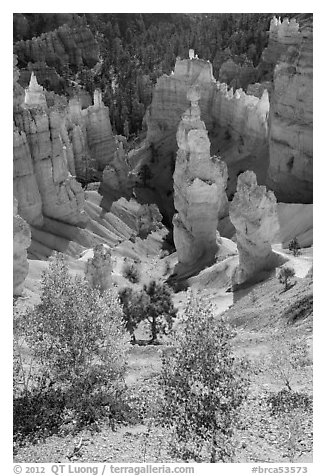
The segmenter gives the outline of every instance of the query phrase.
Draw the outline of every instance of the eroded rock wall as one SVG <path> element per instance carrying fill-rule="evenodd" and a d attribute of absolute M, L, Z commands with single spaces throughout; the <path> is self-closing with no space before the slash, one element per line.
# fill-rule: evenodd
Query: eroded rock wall
<path fill-rule="evenodd" d="M 287 48 L 277 63 L 274 71 L 273 86 L 271 99 L 269 145 L 270 163 L 267 178 L 267 185 L 274 190 L 279 201 L 287 202 L 312 203 L 313 195 L 313 40 L 312 25 L 306 24 L 301 30 L 298 25 L 292 21 L 287 24 L 284 19 L 283 23 L 271 24 L 271 30 L 279 32 L 277 39 L 283 38 L 280 34 L 285 28 L 287 33 Z"/>
<path fill-rule="evenodd" d="M 26 221 L 18 215 L 18 202 L 14 197 L 13 210 L 13 296 L 19 296 L 23 293 L 24 282 L 28 272 L 29 266 L 27 258 L 27 250 L 31 242 L 31 231 Z"/>
<path fill-rule="evenodd" d="M 25 90 L 25 95 L 18 89 L 14 111 L 14 192 L 18 200 L 19 213 L 34 229 L 45 227 L 49 219 L 70 225 L 84 227 L 88 220 L 84 207 L 84 194 L 80 182 L 100 181 L 106 166 L 112 164 L 111 168 L 114 173 L 109 182 L 113 189 L 109 198 L 113 195 L 116 200 L 124 194 L 130 198 L 133 190 L 127 187 L 130 169 L 122 162 L 127 156 L 123 151 L 119 151 L 119 145 L 112 133 L 108 109 L 103 104 L 100 91 L 96 90 L 94 94 L 94 104 L 83 110 L 78 98 L 70 100 L 68 104 L 54 98 L 54 107 L 47 104 L 47 92 L 38 84 L 36 76 L 32 73 L 29 85 Z"/>
<path fill-rule="evenodd" d="M 66 153 L 60 132 L 61 118 L 59 112 L 40 107 L 26 108 L 18 109 L 14 114 L 14 189 L 18 202 L 19 213 L 31 224 L 37 226 L 42 226 L 42 215 L 67 223 L 82 226 L 86 224 L 87 218 L 84 212 L 84 194 L 80 185 L 69 172 Z"/>
<path fill-rule="evenodd" d="M 94 93 L 94 104 L 82 110 L 80 99 L 76 98 L 70 100 L 67 110 L 63 113 L 62 133 L 68 153 L 70 148 L 73 156 L 74 169 L 74 173 L 79 181 L 86 183 L 93 181 L 100 181 L 102 178 L 102 173 L 105 167 L 111 163 L 114 159 L 117 148 L 117 144 L 113 135 L 109 115 L 109 109 L 103 104 L 100 91 L 96 90 Z"/>
<path fill-rule="evenodd" d="M 286 53 L 290 46 L 296 46 L 300 40 L 299 24 L 294 17 L 290 21 L 287 17 L 283 19 L 274 17 L 271 20 L 270 25 L 268 46 L 263 51 L 259 67 L 266 80 L 272 80 L 274 68 L 284 53 Z"/>
<path fill-rule="evenodd" d="M 256 175 L 251 171 L 247 171 L 238 176 L 237 190 L 231 203 L 229 209 L 229 213 L 230 219 L 236 230 L 236 236 L 239 255 L 239 265 L 235 279 L 235 284 L 240 284 L 248 280 L 255 278 L 259 271 L 266 270 L 272 267 L 275 262 L 275 257 L 272 251 L 271 241 L 278 232 L 279 228 L 276 197 L 272 191 L 267 191 L 266 187 L 257 185 Z"/>
<path fill-rule="evenodd" d="M 124 197 L 129 200 L 133 195 L 133 187 L 135 182 L 135 178 L 128 162 L 128 157 L 122 142 L 116 139 L 116 149 L 114 153 L 113 160 L 104 168 L 100 185 L 99 192 L 102 196 L 101 206 L 107 211 L 111 210 L 112 203 L 122 197 Z"/>
<path fill-rule="evenodd" d="M 204 123 L 200 117 L 200 109 L 198 103 L 200 96 L 200 87 L 191 87 L 188 93 L 188 98 L 191 102 L 191 106 L 183 115 L 177 131 L 177 142 L 179 147 L 177 155 L 175 171 L 173 176 L 174 182 L 174 202 L 177 213 L 173 219 L 173 234 L 179 263 L 185 266 L 190 266 L 200 260 L 204 262 L 211 262 L 214 258 L 217 251 L 216 233 L 218 216 L 227 203 L 225 191 L 227 180 L 227 168 L 225 163 L 218 158 L 210 156 L 210 144 L 207 131 Z"/>
<path fill-rule="evenodd" d="M 269 103 L 268 93 L 264 93 L 261 98 L 247 95 L 241 89 L 234 92 L 223 83 L 216 82 L 213 76 L 210 62 L 195 57 L 191 59 L 177 60 L 174 70 L 170 76 L 164 75 L 159 79 L 153 93 L 152 103 L 146 114 L 147 132 L 147 140 L 151 149 L 152 158 L 149 164 L 153 176 L 150 181 L 150 185 L 160 197 L 160 201 L 165 203 L 164 213 L 169 216 L 173 215 L 172 177 L 177 148 L 176 133 L 181 116 L 187 107 L 187 92 L 192 85 L 198 84 L 201 95 L 199 103 L 202 118 L 207 129 L 211 143 L 211 155 L 218 154 L 227 162 L 229 173 L 228 192 L 229 196 L 235 191 L 237 174 L 249 166 L 256 172 L 260 183 L 264 183 L 268 165 L 268 125 Z"/>

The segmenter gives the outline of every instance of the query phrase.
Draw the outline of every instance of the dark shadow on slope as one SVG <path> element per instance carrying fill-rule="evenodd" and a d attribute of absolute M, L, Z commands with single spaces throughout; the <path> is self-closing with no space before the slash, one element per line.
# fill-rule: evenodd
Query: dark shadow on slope
<path fill-rule="evenodd" d="M 307 295 L 290 304 L 285 310 L 283 314 L 283 318 L 287 321 L 288 324 L 293 324 L 306 318 L 310 316 L 313 312 L 313 296 L 312 292 Z"/>
<path fill-rule="evenodd" d="M 276 253 L 273 253 L 275 260 L 273 264 L 273 268 L 271 269 L 262 270 L 256 273 L 256 275 L 249 279 L 245 282 L 240 284 L 233 284 L 231 288 L 226 291 L 229 292 L 233 291 L 233 298 L 235 303 L 243 298 L 251 292 L 253 287 L 257 284 L 261 282 L 269 280 L 276 277 L 277 272 L 277 268 L 286 262 L 288 262 L 286 258 Z"/>

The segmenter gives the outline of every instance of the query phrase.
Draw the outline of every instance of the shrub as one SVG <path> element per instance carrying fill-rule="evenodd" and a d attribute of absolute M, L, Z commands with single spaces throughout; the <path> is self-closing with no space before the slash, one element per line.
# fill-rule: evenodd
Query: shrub
<path fill-rule="evenodd" d="M 312 409 L 312 397 L 305 393 L 294 392 L 287 389 L 283 389 L 279 392 L 273 393 L 267 400 L 271 416 L 275 418 L 276 427 L 278 432 L 277 444 L 285 452 L 291 463 L 295 460 L 296 455 L 302 454 L 302 449 L 307 449 L 307 443 L 310 443 L 306 436 L 307 430 L 311 425 Z"/>
<path fill-rule="evenodd" d="M 79 423 L 82 424 L 94 422 L 101 414 L 109 413 L 110 407 L 120 399 L 124 389 L 125 358 L 128 340 L 123 321 L 122 309 L 116 296 L 110 291 L 105 291 L 101 296 L 98 290 L 91 288 L 85 278 L 73 277 L 68 273 L 68 268 L 62 255 L 57 255 L 42 278 L 42 291 L 40 304 L 20 317 L 17 334 L 23 335 L 33 362 L 34 376 L 22 389 L 20 395 L 16 393 L 17 402 L 23 397 L 31 402 L 35 400 L 35 392 L 46 401 L 45 396 L 51 391 L 51 399 L 58 395 L 64 399 L 64 407 L 73 410 Z M 20 351 L 20 361 L 24 360 Z"/>
<path fill-rule="evenodd" d="M 297 339 L 290 342 L 286 339 L 285 333 L 281 333 L 275 342 L 270 358 L 269 366 L 270 372 L 274 379 L 282 384 L 290 391 L 292 391 L 292 382 L 295 378 L 296 371 L 311 364 L 310 357 L 309 359 L 307 345 L 304 340 Z"/>
<path fill-rule="evenodd" d="M 282 284 L 284 284 L 284 290 L 285 292 L 288 288 L 289 290 L 289 283 L 291 278 L 295 276 L 295 272 L 293 268 L 289 267 L 282 267 L 279 272 L 278 277 L 279 282 Z"/>
<path fill-rule="evenodd" d="M 141 181 L 143 186 L 146 187 L 148 180 L 150 180 L 153 176 L 153 175 L 149 166 L 147 165 L 149 164 L 145 164 L 141 166 L 138 173 L 138 176 Z"/>
<path fill-rule="evenodd" d="M 268 397 L 267 402 L 270 408 L 270 413 L 274 416 L 279 416 L 290 411 L 295 409 L 299 409 L 310 412 L 312 411 L 312 398 L 305 393 L 296 392 L 291 390 L 286 389 L 282 389 L 281 391 L 272 394 Z"/>
<path fill-rule="evenodd" d="M 140 280 L 140 274 L 139 270 L 134 263 L 126 263 L 123 267 L 122 273 L 124 277 L 130 281 L 132 283 L 138 283 Z"/>
<path fill-rule="evenodd" d="M 298 241 L 296 237 L 294 239 L 290 241 L 289 246 L 289 251 L 291 251 L 292 252 L 294 256 L 296 256 L 300 254 L 300 250 L 301 248 Z"/>
<path fill-rule="evenodd" d="M 164 395 L 160 419 L 164 426 L 172 429 L 172 438 L 170 443 L 172 454 L 186 461 L 193 460 L 197 462 L 210 460 L 210 462 L 224 461 L 231 461 L 234 453 L 234 431 L 241 419 L 240 414 L 240 407 L 247 397 L 248 389 L 248 380 L 246 376 L 246 366 L 245 361 L 236 359 L 233 354 L 231 340 L 234 334 L 226 323 L 221 317 L 215 318 L 212 310 L 200 301 L 190 297 L 185 312 L 185 320 L 184 327 L 176 337 L 174 347 L 168 356 L 163 357 L 163 366 L 161 378 L 161 387 Z"/>

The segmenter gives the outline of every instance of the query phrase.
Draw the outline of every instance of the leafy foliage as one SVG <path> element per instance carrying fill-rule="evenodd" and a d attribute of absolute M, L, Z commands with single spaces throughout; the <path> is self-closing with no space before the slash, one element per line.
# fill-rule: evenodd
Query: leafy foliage
<path fill-rule="evenodd" d="M 108 290 L 101 295 L 97 290 L 91 288 L 84 278 L 72 277 L 62 255 L 57 255 L 42 278 L 42 291 L 40 304 L 16 319 L 15 328 L 16 347 L 15 374 L 16 378 L 15 393 L 15 407 L 16 429 L 27 432 L 32 430 L 24 427 L 19 410 L 23 404 L 32 413 L 38 411 L 37 407 L 42 401 L 45 417 L 48 410 L 47 406 L 52 400 L 51 406 L 58 409 L 69 409 L 73 411 L 77 424 L 94 423 L 102 414 L 110 414 L 110 407 L 120 400 L 124 391 L 124 375 L 126 366 L 127 336 L 124 325 L 122 309 L 116 297 Z M 20 344 L 18 340 L 25 342 L 25 348 Z M 56 418 L 60 420 L 60 415 L 56 414 Z M 49 423 L 43 421 L 43 427 Z M 28 358 L 23 357 L 27 352 Z"/>
<path fill-rule="evenodd" d="M 123 267 L 122 272 L 123 276 L 127 279 L 132 283 L 138 283 L 140 280 L 140 274 L 139 270 L 135 264 L 133 263 L 125 263 L 125 265 Z"/>
<path fill-rule="evenodd" d="M 294 256 L 298 256 L 300 253 L 301 248 L 298 241 L 296 237 L 294 239 L 290 241 L 289 246 L 289 251 L 291 251 L 292 252 Z"/>
<path fill-rule="evenodd" d="M 152 177 L 152 173 L 148 165 L 146 164 L 144 164 L 140 169 L 138 175 L 141 181 L 143 186 L 146 187 L 148 180 L 150 180 Z"/>
<path fill-rule="evenodd" d="M 173 319 L 176 317 L 177 311 L 174 307 L 170 289 L 167 285 L 152 280 L 148 285 L 144 285 L 143 292 L 147 298 L 147 303 L 145 299 L 144 302 L 146 303 L 144 311 L 146 319 L 150 322 L 152 337 L 152 342 L 156 342 L 157 338 L 159 334 L 165 334 L 172 329 Z"/>
<path fill-rule="evenodd" d="M 162 423 L 172 430 L 171 450 L 173 455 L 181 458 L 185 461 L 231 461 L 234 453 L 234 431 L 240 421 L 240 407 L 247 397 L 248 385 L 245 361 L 235 359 L 232 351 L 231 340 L 235 334 L 221 317 L 215 318 L 211 309 L 202 302 L 190 296 L 185 312 L 184 328 L 176 335 L 173 350 L 163 358 L 163 366 L 161 382 L 164 398 L 161 413 Z"/>
<path fill-rule="evenodd" d="M 146 298 L 144 294 L 136 292 L 129 287 L 126 287 L 119 291 L 119 298 L 121 303 L 123 307 L 123 315 L 126 327 L 126 328 L 131 335 L 133 343 L 135 340 L 135 330 L 137 326 L 141 321 L 143 317 L 143 311 L 146 305 L 145 300 Z"/>
<path fill-rule="evenodd" d="M 305 393 L 296 392 L 291 390 L 283 389 L 276 393 L 271 394 L 267 400 L 272 415 L 281 415 L 290 411 L 294 409 L 300 409 L 304 411 L 312 411 L 312 398 Z"/>
<path fill-rule="evenodd" d="M 281 333 L 275 341 L 275 345 L 271 354 L 269 365 L 270 372 L 275 380 L 282 383 L 290 391 L 292 391 L 292 382 L 294 379 L 296 370 L 307 366 L 311 364 L 311 361 L 309 357 L 306 341 L 297 339 L 289 342 L 286 337 L 285 333 Z"/>
<path fill-rule="evenodd" d="M 288 389 L 282 389 L 282 390 L 269 396 L 267 402 L 271 416 L 274 417 L 278 428 L 278 444 L 289 458 L 290 462 L 294 462 L 296 456 L 301 454 L 303 440 L 305 435 L 307 423 L 311 420 L 312 412 L 312 397 L 305 393 L 296 392 Z"/>
<path fill-rule="evenodd" d="M 279 282 L 284 285 L 284 291 L 288 290 L 289 289 L 290 279 L 295 276 L 295 272 L 293 268 L 285 266 L 286 267 L 282 267 L 279 272 L 278 277 Z"/>
<path fill-rule="evenodd" d="M 167 334 L 172 328 L 173 320 L 176 316 L 177 311 L 173 305 L 170 288 L 166 284 L 162 284 L 152 280 L 148 285 L 144 285 L 142 290 L 138 292 L 134 291 L 130 288 L 125 288 L 119 292 L 120 301 L 123 306 L 124 318 L 126 326 L 132 337 L 132 341 L 135 342 L 135 330 L 140 322 L 146 321 L 150 324 L 151 334 L 151 343 L 156 343 L 159 335 Z"/>

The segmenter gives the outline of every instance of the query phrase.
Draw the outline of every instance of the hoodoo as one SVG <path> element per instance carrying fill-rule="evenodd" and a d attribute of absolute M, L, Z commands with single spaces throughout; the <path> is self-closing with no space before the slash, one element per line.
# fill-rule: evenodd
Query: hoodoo
<path fill-rule="evenodd" d="M 108 289 L 112 286 L 112 274 L 111 253 L 109 249 L 102 244 L 96 246 L 93 250 L 93 258 L 88 259 L 86 263 L 85 272 L 85 276 L 88 281 L 93 288 L 101 289 L 99 290 L 103 292 Z"/>
<path fill-rule="evenodd" d="M 34 73 L 35 72 L 32 72 L 29 85 L 25 90 L 25 98 L 24 102 L 26 106 L 36 107 L 37 106 L 41 106 L 46 107 L 46 100 L 45 93 L 43 87 L 38 84 L 37 79 Z"/>
<path fill-rule="evenodd" d="M 200 89 L 195 86 L 189 89 L 187 96 L 192 105 L 183 115 L 177 133 L 178 150 L 174 175 L 174 201 L 175 207 L 178 212 L 173 218 L 174 234 L 174 241 L 177 251 L 179 263 L 186 266 L 191 265 L 200 260 L 204 262 L 211 262 L 214 258 L 217 251 L 216 234 L 218 218 L 227 205 L 227 199 L 225 191 L 227 180 L 227 168 L 225 162 L 214 156 L 210 157 L 210 143 L 205 125 L 200 116 L 200 109 L 198 103 L 200 96 Z"/>
<path fill-rule="evenodd" d="M 267 191 L 265 186 L 258 186 L 256 176 L 253 171 L 247 171 L 238 176 L 237 192 L 235 194 L 229 209 L 230 219 L 236 230 L 236 234 L 239 257 L 239 266 L 235 280 L 236 284 L 240 284 L 254 277 L 257 272 L 271 268 L 276 260 L 272 250 L 271 241 L 278 231 L 279 227 L 276 198 L 272 191 Z"/>

